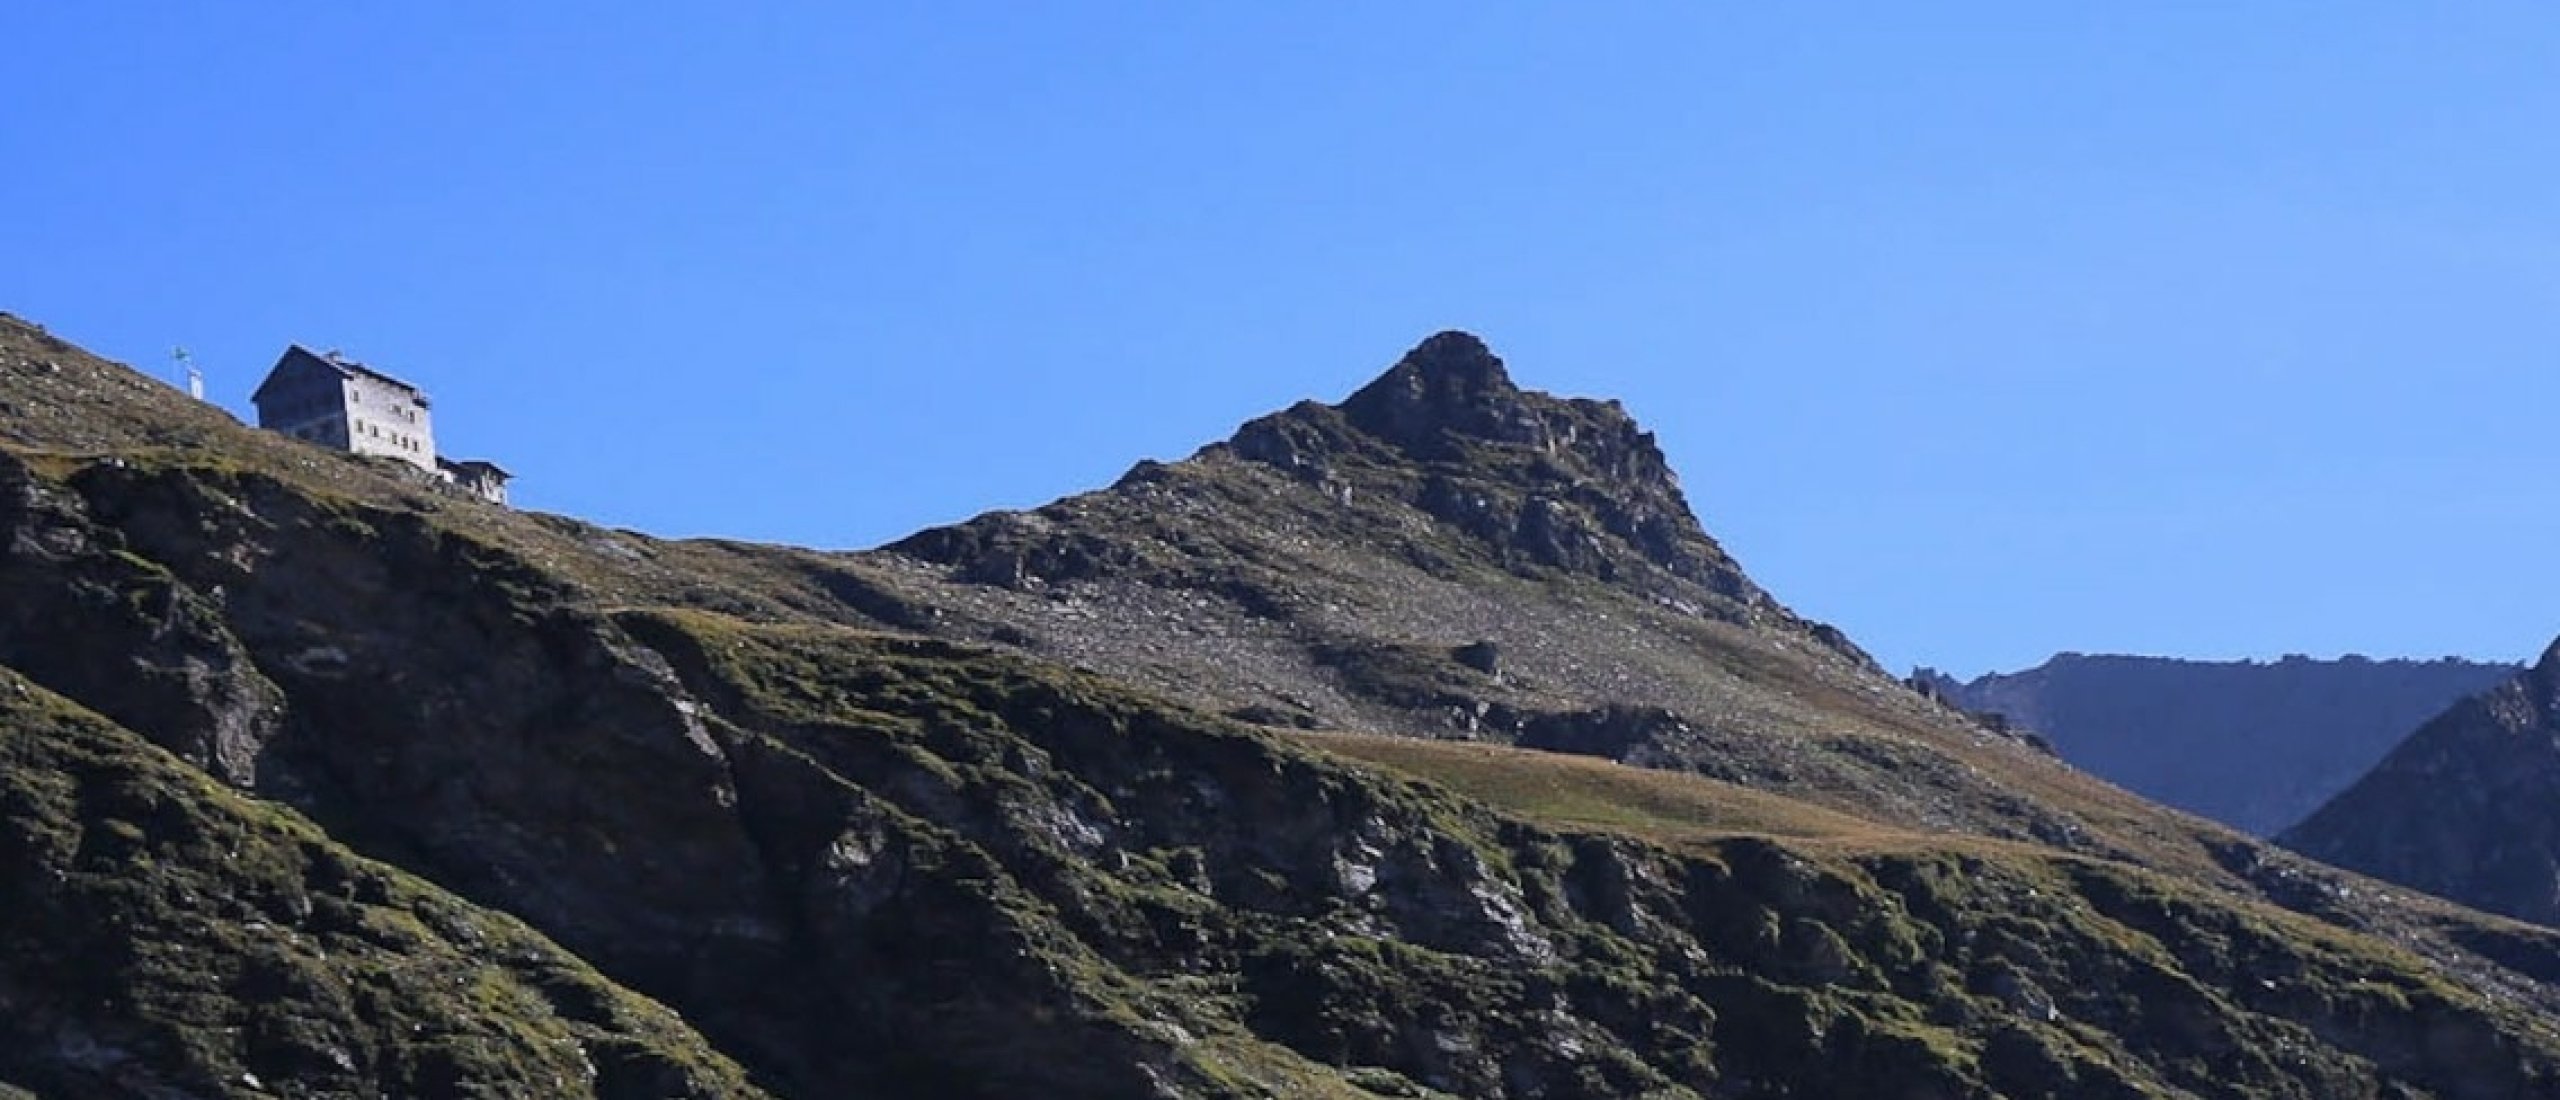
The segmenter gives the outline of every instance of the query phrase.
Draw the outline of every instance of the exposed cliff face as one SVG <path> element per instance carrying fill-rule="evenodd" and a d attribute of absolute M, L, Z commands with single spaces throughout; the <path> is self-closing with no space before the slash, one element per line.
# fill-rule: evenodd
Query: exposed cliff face
<path fill-rule="evenodd" d="M 2144 657 L 2064 654 L 2023 672 L 1987 675 L 1966 684 L 1935 676 L 1933 690 L 1967 711 L 1996 713 L 2047 738 L 2068 761 L 2138 793 L 2265 837 L 2298 822 L 2364 774 L 2410 731 L 2457 701 L 2512 677 L 2517 666 L 2448 659 L 2434 661 L 2288 658 L 2273 662 L 2206 662 Z"/>
<path fill-rule="evenodd" d="M 296 980 L 240 1024 L 241 961 L 197 977 L 83 963 L 104 999 L 68 1009 L 41 1001 L 46 952 L 169 958 L 207 927 L 287 929 L 349 968 L 370 963 L 479 995 L 415 1001 L 451 1027 L 457 1078 L 502 1095 L 569 1059 L 508 1046 L 566 1033 L 595 1065 L 597 1094 L 748 1094 L 725 1055 L 778 1096 L 1130 1097 L 2523 1096 L 2560 1089 L 2560 939 L 2406 902 L 2363 904 L 2355 883 L 2138 804 L 1892 690 L 1863 661 L 1744 587 L 1721 595 L 1676 564 L 1714 561 L 1687 532 L 1663 555 L 1593 519 L 1611 577 L 1505 552 L 1381 489 L 1429 482 L 1402 446 L 1437 432 L 1385 397 L 1374 412 L 1325 411 L 1357 453 L 1355 502 L 1327 531 L 1387 520 L 1431 568 L 1361 554 L 1297 559 L 1282 529 L 1329 489 L 1225 449 L 1136 478 L 1091 511 L 1178 505 L 1148 528 L 1090 528 L 1075 505 L 1026 543 L 1000 524 L 928 537 L 968 551 L 946 562 L 653 541 L 442 497 L 393 470 L 194 420 L 145 388 L 114 400 L 115 370 L 0 326 L 0 487 L 0 591 L 48 601 L 43 614 L 0 615 L 0 653 L 64 719 L 1 706 L 0 871 L 76 915 L 171 914 L 122 924 L 0 912 L 0 1034 L 159 1028 L 122 1066 L 202 1095 L 251 1095 L 244 1071 L 275 1091 L 438 1092 L 376 1014 L 336 1008 L 330 971 Z M 1392 732 L 1452 694 L 1515 708 L 1517 739 L 1590 756 L 1249 725 L 1200 708 L 1257 671 L 1168 609 L 1229 591 L 1295 632 L 1273 646 L 1370 698 Z M 1038 625 L 1118 594 L 1156 609 L 1153 671 L 1027 656 L 1092 635 Z M 1550 633 L 1381 631 L 1460 604 L 1487 609 L 1529 599 Z M 1669 693 L 1692 705 L 1722 690 L 1731 711 L 1671 710 L 1606 675 L 1711 662 Z M 83 1094 L 70 1055 L 0 1059 L 0 1081 Z M 1439 587 L 1412 607 L 1328 618 L 1323 606 L 1418 577 Z M 340 943 L 371 905 L 423 913 L 428 935 Z M 157 903 L 112 889 L 145 867 L 189 870 Z M 1497 394 L 1478 359 L 1415 384 Z M 1630 484 L 1676 493 L 1620 434 Z M 304 853 L 232 866 L 254 834 Z M 1727 783 L 1697 775 L 1722 744 L 1744 749 Z M 513 914 L 603 974 L 559 958 L 497 913 Z M 148 775 L 161 793 L 131 804 L 122 775 Z M 1653 752 L 1678 772 L 1604 763 Z M 1980 834 L 1921 831 L 1930 811 Z M 1249 682 L 1238 696 L 1282 707 L 1277 689 Z M 606 979 L 681 1011 L 679 1025 Z"/>
<path fill-rule="evenodd" d="M 158 565 L 125 551 L 122 540 L 88 522 L 77 493 L 38 477 L 22 460 L 0 452 L 0 529 L 9 539 L 0 549 L 0 664 L 14 665 L 130 724 L 149 718 L 166 733 L 166 746 L 200 767 L 238 785 L 254 783 L 256 763 L 275 732 L 282 696 L 220 625 L 218 612 Z"/>
<path fill-rule="evenodd" d="M 2547 925 L 2560 925 L 2560 642 L 2531 669 L 2482 694 L 2456 704 L 2412 734 L 2368 774 L 2280 839 L 2286 846 L 2332 863 L 2494 912 Z"/>
<path fill-rule="evenodd" d="M 670 1013 L 619 988 L 516 921 L 479 909 L 398 871 L 357 857 L 296 815 L 236 795 L 135 735 L 0 668 L 0 898 L 0 1078 L 48 1097 L 271 1095 L 524 1095 L 653 1098 L 757 1095 L 742 1073 Z"/>

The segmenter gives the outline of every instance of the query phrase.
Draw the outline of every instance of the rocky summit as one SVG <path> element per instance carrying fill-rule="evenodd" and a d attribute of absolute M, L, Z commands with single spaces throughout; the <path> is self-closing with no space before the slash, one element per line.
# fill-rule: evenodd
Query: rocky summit
<path fill-rule="evenodd" d="M 1030 512 L 994 514 L 859 554 L 649 537 L 489 505 L 410 471 L 243 428 L 218 411 L 10 319 L 0 346 L 0 1096 L 1453 1097 L 2513 1097 L 2560 1095 L 2560 935 L 2390 890 L 2131 796 L 1892 680 L 1837 631 L 1789 613 L 1704 532 L 1651 439 L 1617 406 L 1525 391 L 1474 337 L 1435 336 L 1346 401 L 1285 409 L 1180 462 L 1142 464 L 1114 486 Z"/>
<path fill-rule="evenodd" d="M 2457 703 L 2410 735 L 2367 775 L 2280 838 L 2284 845 L 2316 858 L 2493 912 L 2547 925 L 2560 925 L 2560 642 L 2555 642 L 2534 667 L 2487 691 Z"/>

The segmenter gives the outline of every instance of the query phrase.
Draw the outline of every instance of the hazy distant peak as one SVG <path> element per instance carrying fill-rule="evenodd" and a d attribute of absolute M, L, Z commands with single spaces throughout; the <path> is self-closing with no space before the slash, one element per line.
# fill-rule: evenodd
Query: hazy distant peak
<path fill-rule="evenodd" d="M 2068 761 L 2141 793 L 2265 836 L 2295 823 L 2356 781 L 2410 731 L 2464 697 L 2496 687 L 2517 674 L 2516 665 L 2445 658 L 2431 661 L 2353 656 L 2324 660 L 2294 654 L 2275 661 L 2213 660 L 2065 652 L 2033 668 L 1961 682 L 1923 668 L 1913 678 L 1967 711 L 1996 713 L 2048 737 Z"/>

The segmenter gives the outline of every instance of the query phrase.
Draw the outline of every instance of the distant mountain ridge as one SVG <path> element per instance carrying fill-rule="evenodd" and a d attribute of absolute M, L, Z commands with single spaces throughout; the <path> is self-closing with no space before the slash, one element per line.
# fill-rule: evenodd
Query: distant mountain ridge
<path fill-rule="evenodd" d="M 2521 666 L 2448 657 L 2426 661 L 2348 656 L 2327 660 L 2294 655 L 2275 661 L 2200 661 L 2155 657 L 2062 653 L 2032 669 L 1961 682 L 1924 668 L 1913 678 L 1963 710 L 2003 715 L 2011 724 L 2041 733 L 2067 761 L 2138 793 L 2265 837 L 2299 821 L 2354 782 L 2419 725 L 2461 699 L 2510 679 Z"/>

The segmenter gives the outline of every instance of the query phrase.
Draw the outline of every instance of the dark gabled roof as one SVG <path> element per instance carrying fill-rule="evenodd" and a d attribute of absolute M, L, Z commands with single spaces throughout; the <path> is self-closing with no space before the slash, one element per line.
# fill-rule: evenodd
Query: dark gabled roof
<path fill-rule="evenodd" d="M 332 372 L 341 379 L 362 376 L 406 390 L 422 404 L 428 404 L 427 395 L 416 385 L 342 356 L 334 352 L 316 354 L 298 343 L 289 346 L 252 396 L 253 403 L 261 399 L 271 387 L 291 374 L 316 370 Z"/>
<path fill-rule="evenodd" d="M 468 460 L 453 460 L 439 456 L 437 460 L 439 466 L 457 472 L 475 472 L 482 471 L 493 474 L 502 479 L 512 479 L 514 475 L 497 464 L 487 460 L 474 459 Z"/>

